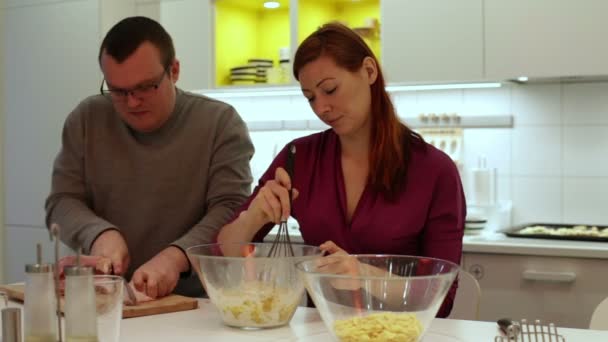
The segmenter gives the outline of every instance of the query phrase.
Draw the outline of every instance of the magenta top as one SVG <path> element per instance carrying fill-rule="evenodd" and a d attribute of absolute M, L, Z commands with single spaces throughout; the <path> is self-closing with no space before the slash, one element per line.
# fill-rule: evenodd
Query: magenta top
<path fill-rule="evenodd" d="M 292 216 L 298 221 L 304 243 L 318 246 L 329 239 L 351 254 L 392 254 L 425 256 L 448 260 L 460 265 L 466 208 L 465 199 L 458 170 L 453 162 L 446 154 L 430 145 L 413 144 L 410 165 L 408 171 L 406 187 L 394 202 L 389 202 L 373 190 L 369 184 L 365 187 L 349 224 L 346 218 L 346 198 L 341 163 L 341 148 L 338 136 L 331 129 L 294 140 L 296 148 L 294 173 L 292 184 L 299 192 L 299 197 L 293 201 Z M 246 209 L 266 181 L 274 178 L 276 167 L 285 165 L 287 152 L 285 147 L 277 156 L 260 180 L 249 199 L 236 214 Z M 446 317 L 451 310 L 456 288 L 455 282 L 437 317 Z M 275 225 L 268 224 L 261 229 L 253 240 L 261 241 Z"/>

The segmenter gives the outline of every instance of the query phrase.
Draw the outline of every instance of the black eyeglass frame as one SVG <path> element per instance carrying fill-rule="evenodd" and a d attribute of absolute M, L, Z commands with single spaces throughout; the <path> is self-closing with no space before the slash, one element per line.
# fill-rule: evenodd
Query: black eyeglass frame
<path fill-rule="evenodd" d="M 104 89 L 104 83 L 107 84 L 104 77 L 102 80 L 99 91 L 101 95 L 111 99 L 117 99 L 123 101 L 128 98 L 129 94 L 136 98 L 140 99 L 146 97 L 141 94 L 155 90 L 153 91 L 157 90 L 167 74 L 168 75 L 170 66 L 168 66 L 163 69 L 163 73 L 159 77 L 157 81 L 147 84 L 142 84 L 130 89 Z"/>

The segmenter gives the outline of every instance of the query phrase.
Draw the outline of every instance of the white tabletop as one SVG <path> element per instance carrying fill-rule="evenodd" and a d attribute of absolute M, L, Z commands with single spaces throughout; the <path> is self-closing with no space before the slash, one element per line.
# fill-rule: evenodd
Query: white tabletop
<path fill-rule="evenodd" d="M 162 341 L 179 342 L 204 340 L 211 341 L 299 341 L 329 342 L 333 340 L 324 325 L 316 309 L 299 307 L 289 325 L 279 328 L 248 331 L 229 327 L 223 325 L 216 308 L 206 299 L 200 299 L 198 310 L 193 310 L 174 313 L 122 320 L 121 333 L 121 341 Z M 499 332 L 496 324 L 492 322 L 485 322 L 442 319 L 434 319 L 424 339 L 425 342 L 486 341 L 491 342 Z M 597 331 L 578 329 L 558 328 L 558 333 L 564 337 L 566 342 L 608 342 L 608 331 Z"/>

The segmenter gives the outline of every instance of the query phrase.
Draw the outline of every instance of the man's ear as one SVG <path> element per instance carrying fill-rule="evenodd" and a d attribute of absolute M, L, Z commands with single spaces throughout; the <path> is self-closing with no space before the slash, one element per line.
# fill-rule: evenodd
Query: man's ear
<path fill-rule="evenodd" d="M 171 79 L 174 84 L 178 81 L 179 77 L 180 69 L 180 63 L 178 59 L 174 59 L 174 60 L 171 65 L 169 71 L 171 78 Z"/>
<path fill-rule="evenodd" d="M 370 85 L 374 84 L 378 76 L 378 67 L 376 61 L 371 57 L 368 56 L 363 59 L 362 67 L 366 74 L 368 79 L 368 82 Z"/>

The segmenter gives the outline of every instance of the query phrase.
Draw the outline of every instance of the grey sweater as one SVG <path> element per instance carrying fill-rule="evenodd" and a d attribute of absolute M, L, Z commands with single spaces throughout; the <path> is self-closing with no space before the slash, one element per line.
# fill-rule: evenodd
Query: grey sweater
<path fill-rule="evenodd" d="M 53 166 L 51 193 L 46 201 L 46 225 L 57 222 L 61 227 L 61 240 L 73 249 L 82 246 L 88 254 L 95 238 L 104 231 L 114 227 L 120 231 L 126 240 L 131 259 L 127 279 L 140 266 L 168 246 L 174 245 L 184 249 L 194 245 L 213 242 L 217 231 L 233 216 L 233 210 L 248 198 L 252 179 L 249 163 L 254 151 L 246 126 L 234 109 L 225 103 L 177 89 L 176 105 L 168 121 L 158 130 L 152 133 L 140 133 L 131 129 L 121 120 L 108 99 L 100 95 L 90 97 L 81 102 L 66 119 L 62 136 L 62 146 Z M 191 276 L 186 282 L 180 281 L 177 292 L 191 294 L 195 287 L 199 288 L 198 280 Z"/>

